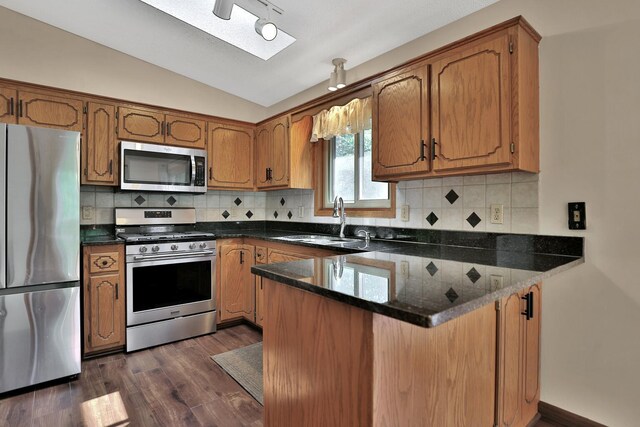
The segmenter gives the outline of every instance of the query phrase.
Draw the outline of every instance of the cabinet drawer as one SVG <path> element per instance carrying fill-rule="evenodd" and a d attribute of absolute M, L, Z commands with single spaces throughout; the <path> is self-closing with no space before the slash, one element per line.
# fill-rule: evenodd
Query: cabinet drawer
<path fill-rule="evenodd" d="M 118 271 L 120 268 L 120 261 L 118 252 L 104 252 L 102 253 L 93 253 L 89 255 L 89 273 L 92 274 L 105 272 L 109 272 Z"/>

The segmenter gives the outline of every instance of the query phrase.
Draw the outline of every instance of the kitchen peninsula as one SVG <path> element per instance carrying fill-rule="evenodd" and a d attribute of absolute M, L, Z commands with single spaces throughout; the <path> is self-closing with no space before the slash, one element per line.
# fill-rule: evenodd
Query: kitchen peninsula
<path fill-rule="evenodd" d="M 491 248 L 473 248 L 450 245 L 399 243 L 381 251 L 326 257 L 269 265 L 255 265 L 251 271 L 263 278 L 266 313 L 264 321 L 264 422 L 266 426 L 284 425 L 381 426 L 504 425 L 525 426 L 538 417 L 539 385 L 539 345 L 542 280 L 584 262 L 581 239 L 559 238 L 571 243 L 572 250 L 559 250 L 552 236 L 496 236 Z M 505 247 L 500 244 L 500 237 L 511 240 Z"/>

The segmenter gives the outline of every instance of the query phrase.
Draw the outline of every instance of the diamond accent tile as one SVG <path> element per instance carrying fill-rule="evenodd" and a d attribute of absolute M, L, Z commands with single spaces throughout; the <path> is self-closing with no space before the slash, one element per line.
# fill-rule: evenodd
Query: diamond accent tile
<path fill-rule="evenodd" d="M 457 199 L 458 201 L 459 195 L 452 189 L 447 193 L 445 197 L 449 202 L 450 204 L 454 204 Z"/>
<path fill-rule="evenodd" d="M 458 295 L 453 288 L 449 288 L 449 289 L 445 294 L 446 296 L 452 304 L 459 296 Z"/>
<path fill-rule="evenodd" d="M 240 198 L 236 198 L 234 201 L 235 205 L 238 206 L 242 203 L 242 200 Z"/>
<path fill-rule="evenodd" d="M 285 199 L 283 198 L 281 198 L 280 203 L 283 207 L 285 204 Z"/>
<path fill-rule="evenodd" d="M 293 215 L 291 211 L 290 210 L 287 214 L 287 216 L 290 220 L 291 219 Z"/>
<path fill-rule="evenodd" d="M 254 215 L 250 209 L 249 211 L 247 211 L 245 215 L 249 218 L 250 218 Z"/>
<path fill-rule="evenodd" d="M 467 276 L 471 281 L 471 282 L 475 284 L 481 277 L 481 274 L 473 267 L 467 272 Z"/>
<path fill-rule="evenodd" d="M 439 219 L 435 213 L 433 212 L 431 212 L 426 218 L 426 219 L 429 223 L 429 224 L 433 226 Z"/>
<path fill-rule="evenodd" d="M 138 195 L 134 200 L 138 205 L 142 205 L 146 200 L 142 195 Z"/>
<path fill-rule="evenodd" d="M 276 211 L 275 210 L 273 214 L 274 218 L 277 218 L 278 216 L 278 212 Z"/>
<path fill-rule="evenodd" d="M 173 196 L 170 196 L 170 197 L 166 199 L 167 203 L 171 206 L 172 206 L 177 202 L 177 198 L 176 200 Z"/>
<path fill-rule="evenodd" d="M 438 269 L 436 265 L 432 262 L 431 262 L 427 265 L 426 269 L 432 277 L 437 273 Z"/>
<path fill-rule="evenodd" d="M 466 219 L 469 224 L 474 228 L 481 222 L 481 218 L 474 212 L 471 212 L 473 213 Z"/>
<path fill-rule="evenodd" d="M 226 220 L 230 215 L 230 214 L 226 209 L 222 214 L 222 215 Z"/>

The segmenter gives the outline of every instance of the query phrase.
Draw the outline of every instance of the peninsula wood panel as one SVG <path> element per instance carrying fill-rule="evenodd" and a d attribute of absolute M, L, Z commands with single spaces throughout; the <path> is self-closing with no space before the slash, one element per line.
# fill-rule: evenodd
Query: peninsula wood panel
<path fill-rule="evenodd" d="M 496 314 L 494 304 L 489 304 L 470 313 L 433 328 L 424 328 L 377 314 L 373 314 L 373 352 L 374 356 L 373 375 L 373 426 L 490 426 L 494 425 Z"/>
<path fill-rule="evenodd" d="M 119 139 L 147 142 L 156 143 L 164 143 L 164 113 L 160 111 L 127 107 L 119 107 L 118 112 L 118 135 Z"/>
<path fill-rule="evenodd" d="M 205 121 L 187 117 L 165 114 L 166 132 L 165 143 L 178 146 L 197 148 L 204 149 L 206 140 L 206 125 Z"/>
<path fill-rule="evenodd" d="M 271 153 L 272 149 L 271 144 L 271 134 L 269 128 L 266 126 L 261 126 L 256 129 L 255 152 L 255 178 L 257 188 L 265 188 L 270 186 L 267 170 L 270 166 Z"/>
<path fill-rule="evenodd" d="M 9 88 L 0 87 L 0 123 L 17 124 L 16 105 L 18 100 L 17 95 L 17 90 Z"/>
<path fill-rule="evenodd" d="M 373 361 L 371 323 L 372 313 L 272 281 L 264 278 L 265 305 L 267 310 L 263 332 L 264 360 L 264 425 L 268 427 L 281 426 L 331 426 L 335 427 L 372 426 L 372 398 L 371 381 Z"/>
<path fill-rule="evenodd" d="M 521 317 L 523 307 L 520 293 L 516 293 L 502 299 L 501 305 L 499 330 L 500 338 L 498 366 L 499 370 L 499 420 L 498 425 L 503 427 L 516 426 L 522 419 L 522 401 L 521 397 L 522 383 L 522 343 L 523 323 Z"/>
<path fill-rule="evenodd" d="M 310 141 L 313 127 L 313 116 L 304 116 L 299 120 L 292 123 L 290 127 L 289 162 L 288 166 L 289 170 L 289 180 L 291 188 L 306 189 L 313 189 L 313 146 Z"/>
<path fill-rule="evenodd" d="M 221 245 L 219 252 L 221 258 L 220 289 L 221 287 L 220 302 L 220 321 L 224 321 L 243 317 L 253 321 L 254 311 L 253 303 L 254 285 L 254 279 L 251 273 L 251 268 L 254 258 L 254 246 L 243 244 Z"/>
<path fill-rule="evenodd" d="M 19 100 L 17 106 L 18 110 L 18 124 L 33 126 L 46 127 L 81 132 L 83 129 L 83 101 L 79 99 L 62 97 L 39 93 L 24 91 L 19 91 Z"/>
<path fill-rule="evenodd" d="M 252 189 L 254 185 L 253 162 L 254 132 L 252 128 L 211 122 L 209 126 L 209 135 L 207 144 L 209 168 L 209 176 L 208 187 L 217 189 L 234 188 Z"/>
<path fill-rule="evenodd" d="M 82 178 L 82 184 L 107 185 L 118 185 L 117 144 L 115 129 L 117 125 L 115 105 L 87 102 L 87 132 L 82 144 L 83 152 L 84 172 Z"/>
<path fill-rule="evenodd" d="M 524 421 L 531 420 L 538 412 L 538 404 L 540 400 L 540 383 L 539 379 L 540 367 L 540 344 L 541 322 L 541 292 L 541 284 L 536 284 L 523 291 L 523 295 L 530 292 L 534 301 L 532 319 L 524 320 L 523 371 L 523 403 L 522 410 Z"/>
<path fill-rule="evenodd" d="M 510 38 L 505 30 L 497 37 L 493 36 L 487 40 L 448 53 L 434 61 L 431 66 L 432 96 L 432 135 L 436 143 L 436 157 L 433 162 L 433 168 L 435 172 L 453 169 L 510 166 L 512 161 L 510 152 L 511 136 L 511 74 L 509 46 Z"/>
<path fill-rule="evenodd" d="M 375 179 L 402 174 L 409 174 L 417 172 L 427 172 L 429 168 L 429 152 L 428 145 L 423 148 L 421 146 L 428 143 L 429 133 L 429 102 L 428 65 L 418 67 L 373 84 L 372 131 L 372 144 L 373 174 Z M 423 153 L 426 157 L 420 157 Z"/>

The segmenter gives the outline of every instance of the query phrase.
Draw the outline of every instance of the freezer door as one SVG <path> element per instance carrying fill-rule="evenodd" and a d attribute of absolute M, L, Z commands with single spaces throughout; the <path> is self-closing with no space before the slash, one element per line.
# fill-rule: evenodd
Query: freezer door
<path fill-rule="evenodd" d="M 80 291 L 79 286 L 7 295 L 0 295 L 0 393 L 55 379 L 77 374 L 81 371 Z"/>
<path fill-rule="evenodd" d="M 14 125 L 8 125 L 6 158 L 7 170 L 7 194 L 6 198 L 7 226 L 7 288 L 52 283 L 79 281 L 79 157 L 80 133 Z"/>
<path fill-rule="evenodd" d="M 6 194 L 6 147 L 7 125 L 0 123 L 0 289 L 5 288 L 6 286 L 6 266 L 5 262 L 6 258 L 6 212 L 5 208 Z"/>

